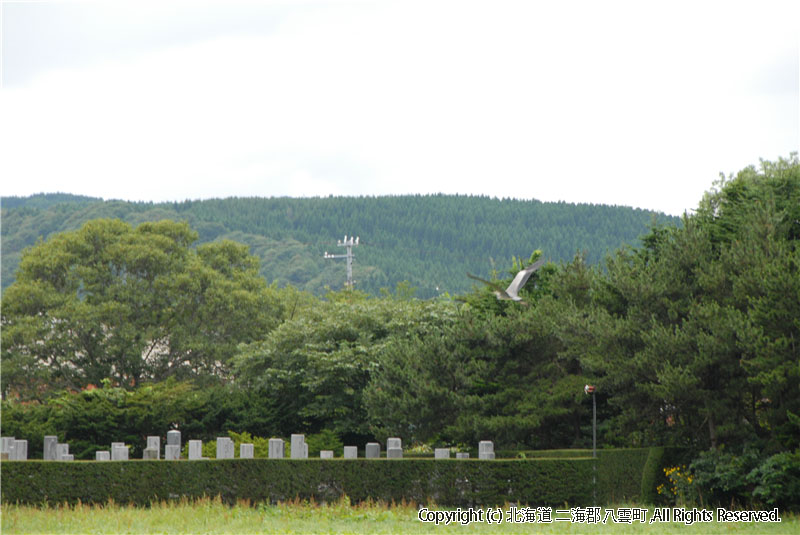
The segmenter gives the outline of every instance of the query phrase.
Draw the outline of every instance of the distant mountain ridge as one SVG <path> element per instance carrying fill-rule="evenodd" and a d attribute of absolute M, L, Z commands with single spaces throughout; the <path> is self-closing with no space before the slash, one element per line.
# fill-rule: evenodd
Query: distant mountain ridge
<path fill-rule="evenodd" d="M 680 218 L 650 211 L 626 207 L 454 195 L 415 195 L 367 197 L 285 198 L 233 198 L 163 203 L 116 201 L 60 193 L 2 198 L 2 288 L 12 283 L 23 249 L 55 233 L 76 229 L 89 220 L 99 218 L 118 218 L 135 225 L 145 221 L 168 219 L 186 221 L 199 233 L 200 243 L 226 238 L 248 244 L 261 261 L 261 273 L 270 283 L 289 284 L 319 295 L 327 288 L 340 289 L 345 279 L 344 261 L 323 258 L 324 252 L 344 253 L 335 243 L 346 235 L 360 236 L 360 245 L 355 249 L 354 278 L 358 289 L 375 294 L 382 288 L 391 288 L 405 279 L 417 288 L 417 297 L 428 298 L 446 291 L 452 294 L 467 292 L 472 285 L 465 272 L 488 274 L 493 268 L 507 270 L 512 256 L 527 258 L 537 248 L 551 261 L 568 261 L 579 251 L 585 251 L 589 263 L 597 263 L 607 253 L 625 244 L 635 245 L 652 223 L 680 225 Z"/>

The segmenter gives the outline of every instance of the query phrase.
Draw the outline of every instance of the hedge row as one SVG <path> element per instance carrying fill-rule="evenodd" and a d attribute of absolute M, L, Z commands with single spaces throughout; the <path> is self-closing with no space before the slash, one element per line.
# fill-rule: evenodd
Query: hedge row
<path fill-rule="evenodd" d="M 345 494 L 355 503 L 369 499 L 400 502 L 433 503 L 444 506 L 485 506 L 512 503 L 548 506 L 605 504 L 632 501 L 642 502 L 650 497 L 642 490 L 663 471 L 658 461 L 664 454 L 662 449 L 606 450 L 598 451 L 598 462 L 587 458 L 488 461 L 412 459 L 396 460 L 244 459 L 189 461 L 46 462 L 42 461 L 3 462 L 0 473 L 3 503 L 41 504 L 46 503 L 104 503 L 111 499 L 117 503 L 143 505 L 156 501 L 219 495 L 226 503 L 244 499 L 256 502 L 274 502 L 301 499 L 332 502 Z"/>
<path fill-rule="evenodd" d="M 496 458 L 528 459 L 551 458 L 575 458 L 592 457 L 592 449 L 558 449 L 554 450 L 496 450 Z"/>
<path fill-rule="evenodd" d="M 548 505 L 572 504 L 587 505 L 591 499 L 591 461 L 507 461 L 361 460 L 311 460 L 235 459 L 198 461 L 45 462 L 41 461 L 4 462 L 2 468 L 2 502 L 7 503 L 102 503 L 112 499 L 116 502 L 146 505 L 154 501 L 220 495 L 225 502 L 234 502 L 238 499 L 272 502 L 292 500 L 296 498 L 333 501 L 345 494 L 355 503 L 368 499 L 399 502 L 403 500 L 454 506 L 499 505 L 508 502 Z"/>

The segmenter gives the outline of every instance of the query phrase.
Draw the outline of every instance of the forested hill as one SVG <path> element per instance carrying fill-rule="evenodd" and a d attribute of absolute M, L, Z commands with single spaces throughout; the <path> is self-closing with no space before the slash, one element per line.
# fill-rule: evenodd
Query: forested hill
<path fill-rule="evenodd" d="M 542 249 L 546 258 L 555 261 L 569 260 L 579 251 L 585 251 L 589 263 L 598 262 L 605 254 L 624 244 L 636 245 L 653 221 L 679 226 L 679 218 L 626 207 L 544 202 L 455 195 L 364 197 L 290 198 L 233 198 L 175 203 L 140 203 L 104 200 L 58 193 L 2 198 L 2 288 L 11 284 L 23 249 L 54 233 L 76 229 L 90 219 L 116 217 L 132 224 L 163 219 L 186 221 L 199 233 L 200 243 L 227 238 L 250 245 L 252 253 L 260 257 L 262 276 L 281 285 L 291 284 L 319 295 L 328 287 L 340 289 L 345 281 L 345 261 L 322 258 L 325 251 L 341 254 L 346 251 L 335 243 L 346 235 L 360 236 L 360 245 L 355 250 L 354 277 L 357 288 L 372 294 L 406 279 L 417 288 L 417 297 L 428 298 L 443 292 L 463 293 L 473 285 L 465 272 L 488 275 L 495 266 L 499 271 L 509 268 L 512 256 L 527 258 L 536 249 Z"/>

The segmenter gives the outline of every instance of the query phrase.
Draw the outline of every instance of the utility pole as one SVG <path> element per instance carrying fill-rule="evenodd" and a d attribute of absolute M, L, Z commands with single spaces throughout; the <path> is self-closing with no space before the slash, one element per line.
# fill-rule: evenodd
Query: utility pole
<path fill-rule="evenodd" d="M 347 262 L 346 264 L 347 268 L 347 279 L 346 286 L 349 290 L 353 288 L 352 268 L 352 261 L 354 257 L 351 249 L 359 245 L 359 237 L 350 236 L 349 241 L 347 235 L 345 235 L 343 240 L 337 242 L 337 246 L 346 247 L 346 254 L 338 255 L 334 254 L 330 254 L 326 251 L 323 258 L 330 259 L 345 258 Z"/>

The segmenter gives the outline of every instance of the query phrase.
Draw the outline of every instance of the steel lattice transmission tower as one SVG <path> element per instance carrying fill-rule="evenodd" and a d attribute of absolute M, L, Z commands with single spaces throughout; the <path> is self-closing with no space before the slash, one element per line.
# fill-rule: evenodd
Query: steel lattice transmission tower
<path fill-rule="evenodd" d="M 345 258 L 347 262 L 346 264 L 347 268 L 347 279 L 346 286 L 349 290 L 353 288 L 352 268 L 352 263 L 354 256 L 351 248 L 359 246 L 359 237 L 350 236 L 349 240 L 346 234 L 343 241 L 337 241 L 337 246 L 346 247 L 346 254 L 342 254 L 338 255 L 334 254 L 330 254 L 326 251 L 323 258 L 330 259 Z"/>

